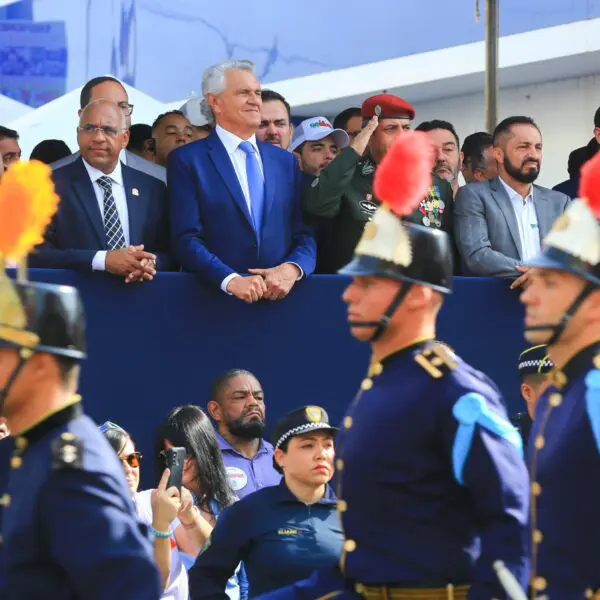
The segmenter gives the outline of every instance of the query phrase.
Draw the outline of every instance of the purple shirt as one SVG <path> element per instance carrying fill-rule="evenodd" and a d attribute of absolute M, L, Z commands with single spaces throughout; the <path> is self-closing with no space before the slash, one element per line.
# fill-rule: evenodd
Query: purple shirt
<path fill-rule="evenodd" d="M 259 448 L 254 458 L 250 459 L 231 446 L 217 431 L 216 434 L 221 450 L 230 485 L 240 499 L 263 487 L 278 485 L 281 480 L 281 476 L 273 466 L 273 458 L 274 450 L 272 445 L 264 439 L 260 441 Z"/>

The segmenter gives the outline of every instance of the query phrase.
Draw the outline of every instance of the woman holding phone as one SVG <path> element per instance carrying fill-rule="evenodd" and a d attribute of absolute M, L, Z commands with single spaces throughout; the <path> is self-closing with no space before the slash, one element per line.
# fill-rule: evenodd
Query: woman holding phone
<path fill-rule="evenodd" d="M 280 485 L 263 488 L 247 496 L 224 511 L 213 532 L 209 546 L 198 558 L 189 572 L 190 596 L 192 600 L 206 600 L 222 597 L 226 581 L 240 561 L 244 561 L 249 585 L 249 599 L 306 578 L 317 568 L 327 568 L 338 563 L 342 551 L 343 536 L 336 507 L 336 497 L 329 484 L 334 472 L 334 436 L 337 429 L 331 426 L 326 411 L 319 406 L 305 406 L 290 413 L 276 424 L 273 436 L 275 468 L 284 474 Z"/>
<path fill-rule="evenodd" d="M 191 494 L 195 508 L 195 519 L 198 524 L 195 541 L 205 549 L 207 545 L 213 529 L 223 510 L 238 500 L 230 487 L 214 428 L 209 418 L 199 407 L 192 405 L 184 405 L 172 409 L 158 429 L 156 439 L 156 467 L 157 477 L 163 471 L 170 450 L 180 448 L 185 450 L 182 473 L 182 489 L 188 490 Z M 237 561 L 225 581 L 221 594 L 226 593 L 230 600 L 247 600 L 247 582 L 243 566 Z M 184 563 L 188 569 L 193 565 L 199 552 L 183 553 Z"/>
<path fill-rule="evenodd" d="M 161 598 L 165 600 L 187 600 L 189 596 L 187 572 L 183 558 L 183 552 L 197 554 L 200 548 L 199 539 L 204 539 L 207 530 L 202 530 L 191 494 L 185 489 L 179 490 L 176 486 L 166 487 L 170 474 L 169 468 L 163 471 L 157 488 L 138 492 L 142 456 L 136 449 L 132 438 L 123 428 L 111 422 L 106 422 L 100 428 L 122 463 L 128 487 L 132 495 L 140 521 L 147 525 L 154 540 L 154 557 L 159 569 L 164 590 Z"/>

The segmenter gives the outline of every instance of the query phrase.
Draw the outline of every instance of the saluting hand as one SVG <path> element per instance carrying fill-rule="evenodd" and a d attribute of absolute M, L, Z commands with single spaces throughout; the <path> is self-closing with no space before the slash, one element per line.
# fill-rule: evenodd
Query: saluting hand
<path fill-rule="evenodd" d="M 373 116 L 351 142 L 350 147 L 354 149 L 360 157 L 365 154 L 369 141 L 371 138 L 378 125 L 378 116 Z"/>

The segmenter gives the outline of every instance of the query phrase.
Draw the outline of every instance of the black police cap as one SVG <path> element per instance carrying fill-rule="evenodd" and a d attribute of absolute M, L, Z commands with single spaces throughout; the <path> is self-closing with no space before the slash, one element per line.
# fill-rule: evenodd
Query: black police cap
<path fill-rule="evenodd" d="M 554 368 L 554 364 L 548 354 L 548 349 L 546 345 L 537 345 L 526 349 L 519 355 L 518 370 L 520 377 L 535 374 L 544 374 L 548 373 Z"/>
<path fill-rule="evenodd" d="M 274 429 L 272 439 L 275 449 L 279 448 L 283 443 L 292 437 L 314 431 L 329 430 L 335 433 L 339 429 L 330 425 L 328 414 L 323 408 L 313 405 L 308 405 L 294 410 L 278 421 Z"/>

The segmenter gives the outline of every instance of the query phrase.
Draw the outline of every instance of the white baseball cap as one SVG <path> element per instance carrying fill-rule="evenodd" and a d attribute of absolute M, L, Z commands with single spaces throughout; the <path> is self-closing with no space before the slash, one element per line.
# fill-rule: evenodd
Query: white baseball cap
<path fill-rule="evenodd" d="M 192 98 L 185 102 L 180 109 L 193 126 L 200 127 L 207 125 L 208 121 L 201 111 L 201 98 Z"/>
<path fill-rule="evenodd" d="M 307 141 L 316 141 L 321 140 L 329 136 L 333 136 L 335 142 L 340 149 L 349 145 L 349 136 L 343 129 L 334 129 L 330 121 L 324 117 L 319 116 L 303 120 L 295 129 L 290 146 L 290 151 L 293 151 Z"/>

